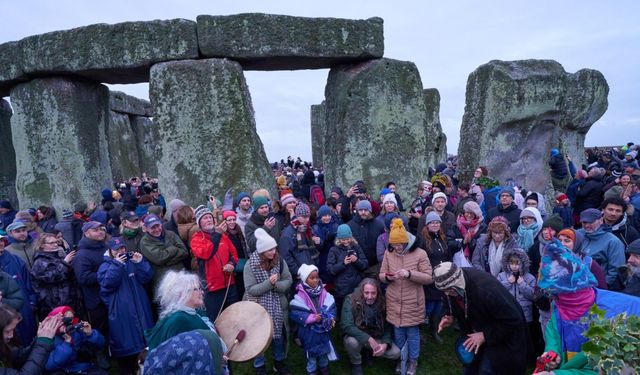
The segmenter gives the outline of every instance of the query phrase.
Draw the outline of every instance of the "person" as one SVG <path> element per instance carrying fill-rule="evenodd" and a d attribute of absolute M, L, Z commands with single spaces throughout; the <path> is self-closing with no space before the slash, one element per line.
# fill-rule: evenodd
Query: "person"
<path fill-rule="evenodd" d="M 250 254 L 256 249 L 256 239 L 254 233 L 257 228 L 262 228 L 277 241 L 280 239 L 280 231 L 277 219 L 270 214 L 270 209 L 268 199 L 262 196 L 255 196 L 252 201 L 253 211 L 249 220 L 244 227 L 245 236 Z"/>
<path fill-rule="evenodd" d="M 53 230 L 58 221 L 55 214 L 55 210 L 51 207 L 46 206 L 42 205 L 44 206 L 40 206 L 36 212 L 37 224 L 41 229 L 45 233 L 52 233 Z"/>
<path fill-rule="evenodd" d="M 389 193 L 383 196 L 382 202 L 382 208 L 380 214 L 375 218 L 379 221 L 384 224 L 384 219 L 386 214 L 391 213 L 400 213 L 394 193 Z M 406 223 L 403 216 L 403 221 L 406 225 Z"/>
<path fill-rule="evenodd" d="M 636 230 L 628 219 L 627 212 L 628 205 L 622 198 L 613 196 L 604 200 L 601 206 L 603 214 L 603 229 L 615 235 L 619 240 L 623 242 L 625 248 L 632 242 L 640 237 L 637 230 Z"/>
<path fill-rule="evenodd" d="M 237 203 L 236 211 L 237 215 L 237 222 L 239 226 L 246 238 L 245 227 L 249 220 L 253 212 L 252 203 L 250 195 L 244 192 L 239 192 L 236 199 Z"/>
<path fill-rule="evenodd" d="M 528 248 L 522 248 L 526 251 L 531 263 L 530 271 L 533 275 L 537 275 L 538 273 L 540 261 L 544 247 L 556 238 L 557 233 L 563 229 L 561 216 L 556 215 L 552 215 L 543 220 L 541 227 L 538 233 L 534 238 L 533 244 Z"/>
<path fill-rule="evenodd" d="M 379 214 L 380 210 L 379 204 L 367 194 L 367 188 L 363 181 L 356 181 L 349 189 L 346 194 L 341 197 L 341 209 L 340 213 L 342 222 L 346 223 L 359 215 L 357 206 L 361 201 L 365 201 L 369 202 L 369 211 L 375 217 Z"/>
<path fill-rule="evenodd" d="M 528 251 L 533 246 L 536 239 L 541 230 L 541 228 L 543 221 L 539 212 L 536 207 L 527 207 L 520 212 L 520 224 L 517 229 L 517 247 Z"/>
<path fill-rule="evenodd" d="M 509 186 L 500 191 L 499 198 L 499 204 L 488 210 L 485 219 L 486 223 L 489 223 L 495 216 L 503 216 L 509 223 L 511 233 L 516 233 L 520 225 L 521 211 L 514 202 L 515 196 L 515 190 Z M 487 199 L 485 194 L 485 204 L 492 199 Z"/>
<path fill-rule="evenodd" d="M 200 278 L 206 282 L 205 305 L 209 319 L 215 321 L 223 309 L 239 300 L 238 293 L 235 283 L 234 270 L 239 258 L 234 245 L 226 234 L 227 226 L 226 221 L 216 224 L 211 210 L 203 204 L 195 209 L 196 221 L 200 229 L 192 238 L 190 245 L 194 255 L 198 260 Z"/>
<path fill-rule="evenodd" d="M 466 202 L 473 201 L 477 203 L 473 196 L 470 194 L 471 188 L 468 183 L 462 183 L 457 186 L 457 195 L 458 199 L 454 208 L 454 213 L 456 216 L 460 215 L 464 213 L 463 206 Z"/>
<path fill-rule="evenodd" d="M 286 358 L 286 342 L 289 330 L 288 305 L 287 293 L 292 285 L 292 277 L 287 265 L 278 254 L 276 241 L 261 228 L 255 230 L 256 240 L 256 251 L 252 253 L 244 268 L 245 300 L 256 302 L 266 309 L 274 323 L 274 332 L 271 345 L 275 368 L 279 375 L 291 374 L 285 362 Z M 260 355 L 254 359 L 253 366 L 257 375 L 267 374 L 264 355 Z"/>
<path fill-rule="evenodd" d="M 559 375 L 576 373 L 587 374 L 597 374 L 596 369 L 592 369 L 588 364 L 587 357 L 581 349 L 588 340 L 582 333 L 588 328 L 589 311 L 593 305 L 604 311 L 606 319 L 623 312 L 631 315 L 640 315 L 640 298 L 614 292 L 594 288 L 596 280 L 584 263 L 558 242 L 554 242 L 547 246 L 543 255 L 539 283 L 540 288 L 552 296 L 552 310 L 551 319 L 547 325 L 545 334 L 546 342 L 544 356 L 551 350 L 558 354 L 557 361 L 550 363 L 550 370 L 540 374 L 555 374 Z"/>
<path fill-rule="evenodd" d="M 390 181 L 385 185 L 390 191 L 390 192 L 394 194 L 396 201 L 398 209 L 401 212 L 405 211 L 402 200 L 400 196 L 397 191 L 397 187 L 395 183 L 396 182 Z"/>
<path fill-rule="evenodd" d="M 185 203 L 181 200 L 176 198 L 170 201 L 169 204 L 170 217 L 168 221 L 162 224 L 165 231 L 169 231 L 179 235 L 177 223 L 177 219 L 178 211 L 181 207 L 185 206 Z"/>
<path fill-rule="evenodd" d="M 340 326 L 343 332 L 343 343 L 351 364 L 352 375 L 363 375 L 361 350 L 370 351 L 373 357 L 381 357 L 394 360 L 400 358 L 400 349 L 392 342 L 392 325 L 386 321 L 386 300 L 380 288 L 379 282 L 370 278 L 364 278 L 353 292 L 345 297 L 341 313 Z"/>
<path fill-rule="evenodd" d="M 120 236 L 124 242 L 128 252 L 139 252 L 141 239 L 144 235 L 142 228 L 142 222 L 139 216 L 138 217 L 134 211 L 123 211 L 120 216 L 121 220 L 119 231 Z"/>
<path fill-rule="evenodd" d="M 7 234 L 6 228 L 14 221 L 17 211 L 13 208 L 11 203 L 7 200 L 0 200 L 0 234 Z"/>
<path fill-rule="evenodd" d="M 61 220 L 55 225 L 54 229 L 62 232 L 62 236 L 64 237 L 64 241 L 67 243 L 70 248 L 74 248 L 74 232 L 72 226 L 73 212 L 67 209 L 63 210 Z"/>
<path fill-rule="evenodd" d="M 533 207 L 538 209 L 543 220 L 547 219 L 547 213 L 546 208 L 545 199 L 543 195 L 537 192 L 533 191 L 529 191 L 524 199 L 524 207 Z"/>
<path fill-rule="evenodd" d="M 237 222 L 237 213 L 232 210 L 224 210 L 222 215 L 227 227 L 225 234 L 228 237 L 235 248 L 238 255 L 238 260 L 234 270 L 238 275 L 235 279 L 236 286 L 239 297 L 240 296 L 244 295 L 245 289 L 242 273 L 244 272 L 244 267 L 250 256 L 245 238 Z"/>
<path fill-rule="evenodd" d="M 107 375 L 107 372 L 101 369 L 97 364 L 95 353 L 101 350 L 105 342 L 104 336 L 97 330 L 92 328 L 88 322 L 80 320 L 75 314 L 72 308 L 68 306 L 58 306 L 49 313 L 48 317 L 62 316 L 63 325 L 58 331 L 53 339 L 54 348 L 50 354 L 46 364 L 46 369 L 47 373 L 52 373 L 102 375 Z"/>
<path fill-rule="evenodd" d="M 22 221 L 17 220 L 6 227 L 8 238 L 10 244 L 6 248 L 7 251 L 20 258 L 27 265 L 28 269 L 31 269 L 33 262 L 33 258 L 35 251 L 33 244 L 33 240 L 29 234 L 27 224 Z"/>
<path fill-rule="evenodd" d="M 329 375 L 328 367 L 329 361 L 337 359 L 335 348 L 331 341 L 331 329 L 335 326 L 337 313 L 335 301 L 332 295 L 327 292 L 319 276 L 318 269 L 315 265 L 302 264 L 298 270 L 298 276 L 301 281 L 296 288 L 296 293 L 290 303 L 289 318 L 298 326 L 297 336 L 301 343 L 307 359 L 306 368 L 308 374 Z"/>
<path fill-rule="evenodd" d="M 600 207 L 602 200 L 602 190 L 603 186 L 602 177 L 603 174 L 599 167 L 593 167 L 588 171 L 588 176 L 583 184 L 577 188 L 576 195 L 576 200 L 573 206 L 575 215 L 579 215 L 583 211 L 590 208 L 596 208 Z"/>
<path fill-rule="evenodd" d="M 601 266 L 585 253 L 584 245 L 584 234 L 578 232 L 572 228 L 567 228 L 560 231 L 557 237 L 561 244 L 571 251 L 574 254 L 585 262 L 588 266 L 592 274 L 596 277 L 597 283 L 597 287 L 600 289 L 608 289 L 605 273 Z"/>
<path fill-rule="evenodd" d="M 555 198 L 555 206 L 553 209 L 553 214 L 559 215 L 562 219 L 563 228 L 568 228 L 573 226 L 572 207 L 569 199 L 567 195 L 563 193 L 558 193 Z"/>
<path fill-rule="evenodd" d="M 567 164 L 563 156 L 557 148 L 552 148 L 550 152 L 550 158 L 548 164 L 550 169 L 553 188 L 557 191 L 565 191 L 568 180 L 567 180 L 569 173 Z"/>
<path fill-rule="evenodd" d="M 463 207 L 464 214 L 457 216 L 456 224 L 448 229 L 447 234 L 449 240 L 448 245 L 453 254 L 461 250 L 467 260 L 473 259 L 473 252 L 477 245 L 477 241 L 482 234 L 486 231 L 486 226 L 482 212 L 478 204 L 474 202 L 467 202 Z"/>
<path fill-rule="evenodd" d="M 602 211 L 594 208 L 590 208 L 581 212 L 580 217 L 582 228 L 577 231 L 585 237 L 583 245 L 586 254 L 593 258 L 605 271 L 607 284 L 610 286 L 615 282 L 618 272 L 618 267 L 623 266 L 625 262 L 624 244 L 613 234 L 604 230 L 602 226 L 603 221 L 602 216 Z"/>
<path fill-rule="evenodd" d="M 605 200 L 612 197 L 617 197 L 621 198 L 625 201 L 628 201 L 629 197 L 632 193 L 633 185 L 631 182 L 631 177 L 628 173 L 624 173 L 613 181 L 603 187 L 604 195 Z"/>
<path fill-rule="evenodd" d="M 473 253 L 472 262 L 474 268 L 485 271 L 496 277 L 502 270 L 502 257 L 504 253 L 517 247 L 517 243 L 510 231 L 510 227 L 508 221 L 502 216 L 496 216 L 489 222 L 487 232 L 481 235 L 476 242 L 476 247 Z"/>
<path fill-rule="evenodd" d="M 283 194 L 280 199 L 280 204 L 281 206 L 279 210 L 274 209 L 275 213 L 274 216 L 278 222 L 279 226 L 280 226 L 279 231 L 282 232 L 290 223 L 292 219 L 295 215 L 295 209 L 299 201 L 290 193 Z"/>
<path fill-rule="evenodd" d="M 365 271 L 365 275 L 370 276 L 378 273 L 379 265 L 376 252 L 376 246 L 378 237 L 384 232 L 384 225 L 377 221 L 372 212 L 372 207 L 369 200 L 360 200 L 356 205 L 357 214 L 351 220 L 347 222 L 355 239 L 362 249 L 366 257 L 369 268 Z"/>
<path fill-rule="evenodd" d="M 420 340 L 419 325 L 424 322 L 425 312 L 425 298 L 423 286 L 432 282 L 432 271 L 428 256 L 424 250 L 419 247 L 415 236 L 411 235 L 405 230 L 401 219 L 397 218 L 392 221 L 389 236 L 389 248 L 383 259 L 378 277 L 380 281 L 387 284 L 386 296 L 387 300 L 387 321 L 393 325 L 396 345 L 400 348 L 407 346 L 408 354 L 407 375 L 416 375 L 420 351 Z M 402 364 L 400 361 L 395 369 L 399 370 Z"/>
<path fill-rule="evenodd" d="M 430 265 L 433 267 L 443 262 L 452 261 L 452 254 L 448 247 L 445 234 L 442 228 L 440 216 L 434 212 L 428 212 L 425 222 L 425 227 L 422 234 L 423 242 L 421 248 L 426 250 Z M 425 310 L 425 319 L 428 320 L 431 335 L 435 342 L 439 344 L 443 344 L 443 339 L 437 334 L 437 328 L 442 315 L 443 301 L 444 294 L 440 291 L 431 283 L 424 287 L 426 301 Z"/>
<path fill-rule="evenodd" d="M 446 208 L 449 203 L 449 199 L 445 193 L 440 191 L 433 194 L 431 201 L 431 205 L 434 211 L 441 217 L 442 227 L 444 232 L 446 233 L 450 230 L 455 227 L 457 223 L 456 219 L 456 215 L 452 212 L 446 209 Z M 417 228 L 418 234 L 422 233 L 425 224 L 426 214 L 426 209 L 425 214 L 421 217 Z"/>
<path fill-rule="evenodd" d="M 473 363 L 464 366 L 464 374 L 525 374 L 529 349 L 528 328 L 522 309 L 517 301 L 500 283 L 495 277 L 483 271 L 472 268 L 461 268 L 450 262 L 443 262 L 434 269 L 434 279 L 436 287 L 444 292 L 446 296 L 447 313 L 442 319 L 439 326 L 439 332 L 457 321 L 461 332 L 466 338 L 463 343 L 464 348 L 475 355 Z"/>
<path fill-rule="evenodd" d="M 335 241 L 338 226 L 340 225 L 337 214 L 336 216 L 328 205 L 322 205 L 317 212 L 318 221 L 312 226 L 312 233 L 320 239 L 320 243 L 316 247 L 319 251 L 319 266 L 318 264 L 321 279 L 328 283 L 332 282 L 333 279 L 327 269 L 327 259 L 329 252 Z"/>
<path fill-rule="evenodd" d="M 53 235 L 48 233 L 43 233 L 36 242 L 35 247 L 37 249 L 34 258 L 34 263 L 30 273 L 32 281 L 33 287 L 36 293 L 37 301 L 36 305 L 39 316 L 45 316 L 57 306 L 71 306 L 76 311 L 81 311 L 81 304 L 79 300 L 78 287 L 76 282 L 72 265 L 76 255 L 77 251 L 73 251 L 61 257 L 59 253 L 59 249 L 57 241 Z"/>
<path fill-rule="evenodd" d="M 43 373 L 50 353 L 53 349 L 53 339 L 58 331 L 62 324 L 62 314 L 51 317 L 47 317 L 38 325 L 37 337 L 35 341 L 25 347 L 18 346 L 15 340 L 15 329 L 21 318 L 20 314 L 14 309 L 8 305 L 4 304 L 0 304 L 0 331 L 4 337 L 0 345 L 0 374 L 7 375 L 34 375 Z"/>
<path fill-rule="evenodd" d="M 140 241 L 140 253 L 151 263 L 153 270 L 152 288 L 155 289 L 166 272 L 170 270 L 182 270 L 184 267 L 184 262 L 188 257 L 188 252 L 185 245 L 182 241 L 177 233 L 177 227 L 175 232 L 169 229 L 163 228 L 162 221 L 156 216 L 151 214 L 144 217 L 144 222 L 145 234 Z"/>
<path fill-rule="evenodd" d="M 333 294 L 336 301 L 337 311 L 341 312 L 343 299 L 356 288 L 362 279 L 362 272 L 369 266 L 365 255 L 362 249 L 353 237 L 350 227 L 345 224 L 341 224 L 338 228 L 335 243 L 329 251 L 327 262 L 327 267 L 328 271 L 333 277 Z"/>
<path fill-rule="evenodd" d="M 320 239 L 313 235 L 309 221 L 311 213 L 310 208 L 307 204 L 300 202 L 295 208 L 295 216 L 287 227 L 282 233 L 278 242 L 278 247 L 280 254 L 287 264 L 291 273 L 297 275 L 298 268 L 303 264 L 313 264 L 317 266 L 319 263 L 319 252 L 316 247 L 320 244 Z"/>
<path fill-rule="evenodd" d="M 638 239 L 629 244 L 627 251 L 628 257 L 626 265 L 618 269 L 619 274 L 616 283 L 614 283 L 613 289 L 621 292 L 622 293 L 640 297 L 640 239 Z"/>
<path fill-rule="evenodd" d="M 153 326 L 151 307 L 144 285 L 150 283 L 153 271 L 150 265 L 139 252 L 129 252 L 123 239 L 119 237 L 112 237 L 108 243 L 109 251 L 99 268 L 97 276 L 100 287 L 100 296 L 103 302 L 107 306 L 109 321 L 109 347 L 111 355 L 116 359 L 120 373 L 129 375 L 136 374 L 138 369 L 137 356 L 143 351 L 146 346 L 144 339 L 144 330 L 149 329 Z"/>
<path fill-rule="evenodd" d="M 97 274 L 99 267 L 102 263 L 105 252 L 107 252 L 106 235 L 106 229 L 104 225 L 95 221 L 91 221 L 84 224 L 82 228 L 83 236 L 79 242 L 77 254 L 72 264 L 75 276 L 82 292 L 85 308 L 88 315 L 88 319 L 93 327 L 106 334 L 108 331 L 108 315 L 106 307 L 100 298 L 99 293 L 100 288 L 98 283 Z"/>
<path fill-rule="evenodd" d="M 426 180 L 420 182 L 417 187 L 417 194 L 416 198 L 412 201 L 408 215 L 408 226 L 409 230 L 412 234 L 417 235 L 418 233 L 418 226 L 420 222 L 420 219 L 425 212 L 425 209 L 428 204 L 432 186 L 431 182 Z"/>

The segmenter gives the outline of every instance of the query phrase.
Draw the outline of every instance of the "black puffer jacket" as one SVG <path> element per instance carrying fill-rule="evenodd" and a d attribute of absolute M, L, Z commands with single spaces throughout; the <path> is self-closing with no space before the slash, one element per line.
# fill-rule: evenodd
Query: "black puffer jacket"
<path fill-rule="evenodd" d="M 38 338 L 31 346 L 24 348 L 16 349 L 12 351 L 12 360 L 16 369 L 10 368 L 3 368 L 6 366 L 0 362 L 0 375 L 38 375 L 44 373 L 46 364 L 49 356 L 54 347 L 53 340 L 42 338 Z"/>
<path fill-rule="evenodd" d="M 505 208 L 500 204 L 493 208 L 488 211 L 485 221 L 487 224 L 494 218 L 498 216 L 502 216 L 506 218 L 509 223 L 511 233 L 516 233 L 519 225 L 520 225 L 520 215 L 521 211 L 515 203 L 512 203 L 511 205 Z"/>
<path fill-rule="evenodd" d="M 327 262 L 327 269 L 334 277 L 334 297 L 343 298 L 354 291 L 362 279 L 362 273 L 368 266 L 368 262 L 364 253 L 360 246 L 357 243 L 349 246 L 334 245 L 329 251 Z M 349 251 L 353 251 L 358 258 L 356 262 L 345 265 L 344 261 Z"/>
<path fill-rule="evenodd" d="M 378 264 L 376 249 L 377 240 L 378 236 L 384 232 L 384 224 L 377 220 L 371 215 L 366 219 L 362 219 L 359 215 L 355 215 L 347 224 L 350 228 L 353 236 L 362 249 L 370 266 Z"/>
<path fill-rule="evenodd" d="M 599 208 L 603 199 L 603 193 L 602 191 L 603 185 L 601 177 L 587 177 L 584 184 L 578 188 L 576 195 L 576 201 L 574 205 L 574 213 L 579 214 L 583 211 L 589 208 Z"/>

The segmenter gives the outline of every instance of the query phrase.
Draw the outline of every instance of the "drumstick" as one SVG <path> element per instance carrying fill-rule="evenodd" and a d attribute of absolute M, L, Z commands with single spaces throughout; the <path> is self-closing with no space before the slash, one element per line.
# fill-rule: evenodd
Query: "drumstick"
<path fill-rule="evenodd" d="M 234 341 L 227 351 L 224 356 L 227 358 L 237 344 L 241 342 L 242 342 L 246 335 L 246 331 L 243 329 L 241 329 L 236 336 L 235 340 Z"/>

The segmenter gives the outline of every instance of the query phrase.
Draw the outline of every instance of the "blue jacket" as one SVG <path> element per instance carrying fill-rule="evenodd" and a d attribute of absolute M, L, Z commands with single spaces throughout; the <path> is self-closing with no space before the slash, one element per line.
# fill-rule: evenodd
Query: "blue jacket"
<path fill-rule="evenodd" d="M 107 248 L 105 241 L 98 241 L 92 240 L 86 237 L 82 237 L 78 244 L 78 252 L 73 262 L 73 266 L 77 281 L 80 286 L 84 296 L 85 307 L 89 310 L 95 309 L 102 303 L 99 294 L 99 286 L 97 277 L 98 267 L 102 264 L 105 252 Z"/>
<path fill-rule="evenodd" d="M 334 294 L 338 297 L 343 298 L 347 295 L 352 293 L 362 279 L 362 274 L 368 266 L 368 262 L 364 253 L 359 245 L 355 244 L 352 246 L 345 247 L 340 245 L 333 246 L 329 251 L 327 262 L 328 271 L 334 276 L 333 280 L 334 284 Z M 358 258 L 356 262 L 345 265 L 344 260 L 349 250 L 352 250 Z"/>
<path fill-rule="evenodd" d="M 91 335 L 87 336 L 81 331 L 75 331 L 71 333 L 73 339 L 71 344 L 67 343 L 60 335 L 56 335 L 54 339 L 54 348 L 49 357 L 46 366 L 46 371 L 61 371 L 78 372 L 87 371 L 96 367 L 93 363 L 89 362 L 79 361 L 78 356 L 80 350 L 86 351 L 90 353 L 96 352 L 102 349 L 104 345 L 104 337 L 97 330 L 93 329 Z"/>
<path fill-rule="evenodd" d="M 36 294 L 32 286 L 29 271 L 24 261 L 17 256 L 5 250 L 0 255 L 0 267 L 3 271 L 12 276 L 17 283 L 19 285 L 25 302 L 19 312 L 22 316 L 22 319 L 18 325 L 16 331 L 17 335 L 20 340 L 21 345 L 29 345 L 36 336 L 36 320 L 32 309 L 36 306 Z"/>
<path fill-rule="evenodd" d="M 324 289 L 318 298 L 319 309 L 315 307 L 314 303 L 309 296 L 304 290 L 302 284 L 298 284 L 296 288 L 297 292 L 290 304 L 290 310 L 289 317 L 294 323 L 298 325 L 298 332 L 297 334 L 308 357 L 315 357 L 323 355 L 335 355 L 333 344 L 331 342 L 331 335 L 330 331 L 320 327 L 327 327 L 329 322 L 325 320 L 336 319 L 337 309 L 333 296 Z M 307 323 L 310 314 L 322 314 L 324 321 Z"/>
<path fill-rule="evenodd" d="M 6 234 L 6 227 L 11 224 L 14 220 L 17 213 L 17 211 L 16 210 L 12 210 L 4 214 L 0 214 L 0 231 L 3 235 Z"/>
<path fill-rule="evenodd" d="M 122 357 L 140 353 L 146 346 L 144 335 L 144 331 L 153 327 L 153 321 L 149 299 L 143 286 L 151 281 L 153 274 L 150 264 L 144 259 L 138 264 L 128 261 L 124 264 L 112 258 L 104 256 L 104 261 L 98 270 L 98 279 L 100 286 L 100 297 L 107 307 L 109 323 L 109 344 L 111 353 L 115 357 Z"/>
<path fill-rule="evenodd" d="M 593 233 L 586 233 L 583 228 L 578 230 L 584 237 L 583 248 L 587 255 L 591 256 L 605 271 L 607 284 L 612 285 L 616 280 L 618 273 L 618 267 L 622 266 L 626 263 L 625 254 L 625 248 L 623 243 L 613 234 L 605 231 L 602 226 Z"/>
<path fill-rule="evenodd" d="M 280 255 L 286 262 L 290 271 L 294 278 L 297 276 L 299 267 L 303 264 L 314 265 L 319 266 L 319 255 L 317 252 L 314 242 L 310 239 L 303 238 L 299 243 L 297 239 L 297 230 L 290 224 L 284 230 L 278 242 L 278 250 Z M 306 245 L 306 248 L 303 248 L 299 245 Z"/>

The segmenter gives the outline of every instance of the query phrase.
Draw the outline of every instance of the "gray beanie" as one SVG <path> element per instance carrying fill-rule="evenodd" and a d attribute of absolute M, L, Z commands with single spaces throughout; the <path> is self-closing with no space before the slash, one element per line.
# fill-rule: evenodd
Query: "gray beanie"
<path fill-rule="evenodd" d="M 372 207 L 370 202 L 367 200 L 361 200 L 357 203 L 356 208 L 356 210 L 367 210 L 370 212 L 372 211 Z"/>

